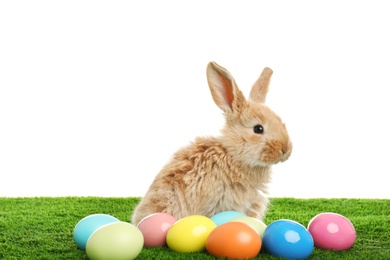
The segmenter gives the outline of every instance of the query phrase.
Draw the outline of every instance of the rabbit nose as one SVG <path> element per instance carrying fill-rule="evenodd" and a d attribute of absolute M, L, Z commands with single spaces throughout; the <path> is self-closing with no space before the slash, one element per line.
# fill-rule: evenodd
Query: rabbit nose
<path fill-rule="evenodd" d="M 281 149 L 283 154 L 284 155 L 289 154 L 291 151 L 291 144 L 289 143 L 285 144 L 283 144 Z"/>

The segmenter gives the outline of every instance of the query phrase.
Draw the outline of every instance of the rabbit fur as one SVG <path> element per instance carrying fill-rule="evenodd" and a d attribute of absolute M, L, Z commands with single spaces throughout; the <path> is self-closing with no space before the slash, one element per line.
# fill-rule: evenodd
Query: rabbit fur
<path fill-rule="evenodd" d="M 268 192 L 267 185 L 271 180 L 271 165 L 288 160 L 292 150 L 292 145 L 286 128 L 280 117 L 264 104 L 273 70 L 265 67 L 260 76 L 252 87 L 248 101 L 246 100 L 230 73 L 224 68 L 214 62 L 210 62 L 207 67 L 207 78 L 212 97 L 215 103 L 224 113 L 226 122 L 219 137 L 198 137 L 191 144 L 178 150 L 157 175 L 146 193 L 134 210 L 131 222 L 136 225 L 145 217 L 151 214 L 161 212 L 168 213 L 178 219 L 191 215 L 202 215 L 210 217 L 219 212 L 230 210 L 242 212 L 248 216 L 260 219 L 264 217 L 269 201 L 267 197 Z"/>

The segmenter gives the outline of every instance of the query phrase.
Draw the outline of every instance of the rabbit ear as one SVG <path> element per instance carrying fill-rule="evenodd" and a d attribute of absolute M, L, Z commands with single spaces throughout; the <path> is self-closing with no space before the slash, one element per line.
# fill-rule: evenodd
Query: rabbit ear
<path fill-rule="evenodd" d="M 245 102 L 245 98 L 237 86 L 234 79 L 228 71 L 224 68 L 214 62 L 210 62 L 207 67 L 207 78 L 212 97 L 214 101 L 219 108 L 225 112 L 240 112 L 242 106 Z"/>
<path fill-rule="evenodd" d="M 267 93 L 269 88 L 270 80 L 273 73 L 273 72 L 270 68 L 266 67 L 267 68 L 264 68 L 260 76 L 257 80 L 252 87 L 249 98 L 254 101 L 264 103 L 266 98 Z"/>

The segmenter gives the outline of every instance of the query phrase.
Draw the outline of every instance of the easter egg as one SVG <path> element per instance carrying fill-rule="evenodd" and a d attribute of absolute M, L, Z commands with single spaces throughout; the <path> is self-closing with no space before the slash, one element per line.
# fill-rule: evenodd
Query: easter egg
<path fill-rule="evenodd" d="M 206 242 L 206 249 L 208 253 L 218 258 L 239 259 L 250 259 L 256 256 L 260 251 L 262 243 L 261 239 L 259 235 L 256 230 L 247 224 L 240 222 L 227 222 L 216 227 L 210 234 Z"/>
<path fill-rule="evenodd" d="M 325 213 L 321 213 L 312 218 L 308 225 L 308 229 L 312 236 L 314 240 L 314 245 L 318 248 L 333 250 L 346 250 L 350 248 L 354 243 L 356 239 L 356 232 L 354 227 L 350 220 L 344 216 L 336 213 L 327 212 Z"/>
<path fill-rule="evenodd" d="M 119 219 L 107 214 L 93 214 L 88 216 L 87 216 L 80 220 L 76 225 L 73 232 L 73 237 L 76 244 L 80 249 L 85 250 L 87 241 L 94 231 L 101 227 L 101 226 L 114 222 L 119 222 Z"/>
<path fill-rule="evenodd" d="M 275 256 L 290 259 L 302 259 L 306 258 L 310 256 L 314 248 L 314 242 L 312 237 L 308 230 L 304 226 L 297 222 L 290 220 L 284 220 L 277 220 L 268 225 L 264 232 L 263 237 L 263 247 L 266 252 L 271 254 Z"/>
<path fill-rule="evenodd" d="M 210 233 L 216 226 L 216 225 L 211 219 L 204 216 L 198 215 L 192 215 L 183 218 L 174 223 L 170 228 L 167 233 L 166 240 L 168 247 L 173 250 L 179 252 L 196 252 L 201 251 L 205 249 L 206 241 Z"/>
<path fill-rule="evenodd" d="M 86 254 L 90 260 L 132 260 L 136 258 L 142 250 L 144 241 L 142 233 L 135 225 L 125 222 L 114 222 L 103 226 L 95 231 L 88 240 L 86 246 Z"/>
<path fill-rule="evenodd" d="M 217 213 L 210 218 L 214 223 L 218 226 L 227 222 L 234 218 L 243 216 L 247 216 L 245 214 L 237 211 L 223 211 L 218 213 Z"/>
<path fill-rule="evenodd" d="M 176 222 L 176 218 L 169 214 L 165 213 L 156 213 L 148 216 L 144 218 L 139 222 L 137 226 L 143 234 L 144 240 L 144 247 L 149 247 L 166 246 L 166 236 L 169 228 Z"/>
<path fill-rule="evenodd" d="M 265 223 L 260 220 L 259 219 L 247 216 L 240 216 L 242 217 L 238 217 L 234 218 L 228 222 L 241 222 L 247 224 L 256 230 L 257 232 L 260 236 L 262 239 L 265 230 L 267 226 Z"/>

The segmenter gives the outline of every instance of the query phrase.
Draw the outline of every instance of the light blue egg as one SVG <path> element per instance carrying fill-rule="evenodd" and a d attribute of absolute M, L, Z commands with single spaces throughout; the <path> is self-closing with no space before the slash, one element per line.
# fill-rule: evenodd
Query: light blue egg
<path fill-rule="evenodd" d="M 244 213 L 236 211 L 224 211 L 217 213 L 210 218 L 217 226 L 228 222 L 234 218 L 243 216 L 247 216 Z"/>
<path fill-rule="evenodd" d="M 85 250 L 87 242 L 92 233 L 101 227 L 107 224 L 114 222 L 118 222 L 120 220 L 108 214 L 92 214 L 80 220 L 75 227 L 73 233 L 73 237 L 76 244 L 80 249 Z"/>

